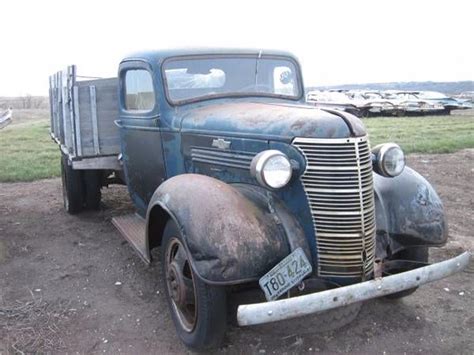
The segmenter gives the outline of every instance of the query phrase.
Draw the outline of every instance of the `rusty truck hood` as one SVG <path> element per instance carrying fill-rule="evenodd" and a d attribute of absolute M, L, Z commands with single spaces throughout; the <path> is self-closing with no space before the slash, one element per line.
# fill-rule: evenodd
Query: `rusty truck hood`
<path fill-rule="evenodd" d="M 214 134 L 218 132 L 224 135 L 238 135 L 272 139 L 290 140 L 296 137 L 327 138 L 344 138 L 352 136 L 361 136 L 366 134 L 365 128 L 359 119 L 347 113 L 321 110 L 312 106 L 301 104 L 250 102 L 235 101 L 209 104 L 190 108 L 181 112 L 181 126 L 182 132 L 197 132 L 204 133 L 208 131 Z"/>

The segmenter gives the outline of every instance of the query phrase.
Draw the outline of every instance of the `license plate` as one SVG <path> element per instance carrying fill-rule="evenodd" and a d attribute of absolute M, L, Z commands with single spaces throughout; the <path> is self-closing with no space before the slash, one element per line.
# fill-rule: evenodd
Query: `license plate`
<path fill-rule="evenodd" d="M 265 294 L 266 299 L 269 301 L 276 299 L 293 287 L 301 282 L 303 278 L 312 272 L 312 267 L 305 254 L 301 248 L 297 248 L 290 254 L 286 257 L 259 280 L 259 284 Z"/>

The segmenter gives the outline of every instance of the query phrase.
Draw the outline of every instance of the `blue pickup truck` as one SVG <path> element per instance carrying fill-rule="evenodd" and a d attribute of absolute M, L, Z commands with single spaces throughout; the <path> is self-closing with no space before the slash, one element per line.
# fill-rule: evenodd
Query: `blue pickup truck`
<path fill-rule="evenodd" d="M 113 223 L 147 264 L 152 262 L 151 249 L 159 248 L 163 285 L 179 338 L 192 349 L 203 349 L 219 346 L 224 336 L 227 322 L 229 293 L 244 288 L 257 290 L 255 303 L 238 305 L 236 317 L 239 325 L 246 326 L 277 321 L 344 307 L 377 297 L 399 298 L 411 294 L 420 285 L 446 277 L 463 269 L 469 261 L 469 252 L 436 264 L 428 264 L 428 248 L 443 245 L 447 239 L 447 228 L 441 201 L 431 185 L 415 171 L 406 166 L 403 151 L 393 142 L 371 148 L 367 132 L 362 122 L 350 113 L 306 105 L 302 73 L 297 59 L 287 52 L 250 50 L 197 50 L 185 49 L 138 53 L 121 60 L 116 78 L 86 78 L 79 76 L 74 66 L 50 76 L 51 136 L 60 145 L 64 205 L 67 212 L 74 214 L 84 210 L 100 208 L 101 188 L 113 183 L 126 184 L 137 213 L 114 218 Z"/>

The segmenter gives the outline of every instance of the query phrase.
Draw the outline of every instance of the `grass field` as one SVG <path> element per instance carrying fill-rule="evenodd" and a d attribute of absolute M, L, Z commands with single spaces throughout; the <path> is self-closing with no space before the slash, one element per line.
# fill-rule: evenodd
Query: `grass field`
<path fill-rule="evenodd" d="M 448 153 L 467 148 L 474 148 L 474 114 L 468 115 L 407 117 L 400 118 L 382 117 L 365 119 L 364 122 L 369 132 L 370 142 L 372 146 L 386 142 L 394 142 L 400 145 L 405 153 Z"/>
<path fill-rule="evenodd" d="M 56 177 L 60 175 L 59 159 L 60 155 L 57 145 L 49 138 L 49 114 L 47 110 L 17 110 L 13 123 L 0 131 L 0 182 L 29 181 L 45 178 Z M 389 117 L 370 118 L 364 120 L 370 135 L 371 146 L 385 142 L 396 142 L 403 148 L 406 153 L 447 153 L 466 148 L 474 148 L 474 112 L 461 115 L 393 118 Z"/>
<path fill-rule="evenodd" d="M 46 112 L 36 112 L 30 115 L 28 111 L 19 110 L 14 112 L 14 116 L 13 123 L 0 131 L 0 182 L 27 181 L 59 176 L 60 172 L 59 157 L 60 156 L 58 147 L 51 139 L 49 135 L 49 121 L 46 117 L 50 114 Z M 17 112 L 18 120 L 14 117 Z M 31 119 L 25 118 L 27 114 Z"/>

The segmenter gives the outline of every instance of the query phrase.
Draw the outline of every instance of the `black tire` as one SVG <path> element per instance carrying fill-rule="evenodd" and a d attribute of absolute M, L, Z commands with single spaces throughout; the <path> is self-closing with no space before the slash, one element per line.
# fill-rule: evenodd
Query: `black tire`
<path fill-rule="evenodd" d="M 319 321 L 322 325 L 321 329 L 325 331 L 335 330 L 347 325 L 354 321 L 357 317 L 364 303 L 360 302 L 349 305 L 341 307 L 322 313 L 316 316 L 319 317 Z"/>
<path fill-rule="evenodd" d="M 298 320 L 298 323 L 302 325 L 302 329 L 307 327 L 307 330 L 301 329 L 301 333 L 317 333 L 330 331 L 339 329 L 353 322 L 357 317 L 363 305 L 363 302 L 356 303 L 326 311 L 313 315 L 307 316 Z"/>
<path fill-rule="evenodd" d="M 396 114 L 397 117 L 405 117 L 407 114 L 408 113 L 404 110 L 398 110 Z"/>
<path fill-rule="evenodd" d="M 371 117 L 371 112 L 367 109 L 361 109 L 360 115 L 359 117 L 363 118 L 367 118 Z"/>
<path fill-rule="evenodd" d="M 61 158 L 62 191 L 63 193 L 63 202 L 65 210 L 70 214 L 76 214 L 82 211 L 84 203 L 82 173 L 78 170 L 73 170 L 71 166 L 68 165 L 68 158 L 63 154 Z"/>
<path fill-rule="evenodd" d="M 419 267 L 425 266 L 428 261 L 429 256 L 429 252 L 427 247 L 410 247 L 399 252 L 394 255 L 390 260 L 407 260 L 416 262 L 420 264 L 418 264 L 409 270 Z M 419 288 L 417 287 L 413 288 L 402 291 L 385 296 L 387 299 L 391 299 L 393 300 L 402 298 L 412 294 Z M 409 271 L 405 269 L 406 270 L 395 270 L 390 273 L 396 273 L 398 272 Z"/>
<path fill-rule="evenodd" d="M 102 176 L 100 171 L 94 170 L 83 170 L 83 179 L 85 190 L 85 207 L 90 210 L 97 210 L 100 208 L 101 194 L 101 186 L 102 188 L 101 180 Z"/>
<path fill-rule="evenodd" d="M 163 282 L 171 315 L 178 335 L 182 342 L 191 349 L 199 351 L 218 347 L 222 342 L 225 334 L 227 322 L 227 311 L 226 292 L 225 288 L 206 284 L 193 272 L 189 262 L 189 257 L 181 234 L 174 221 L 170 219 L 167 223 L 163 235 L 161 253 L 161 258 L 163 274 Z M 194 305 L 188 301 L 194 297 Z M 191 297 L 189 292 L 194 292 Z M 192 283 L 193 288 L 189 287 Z"/>

